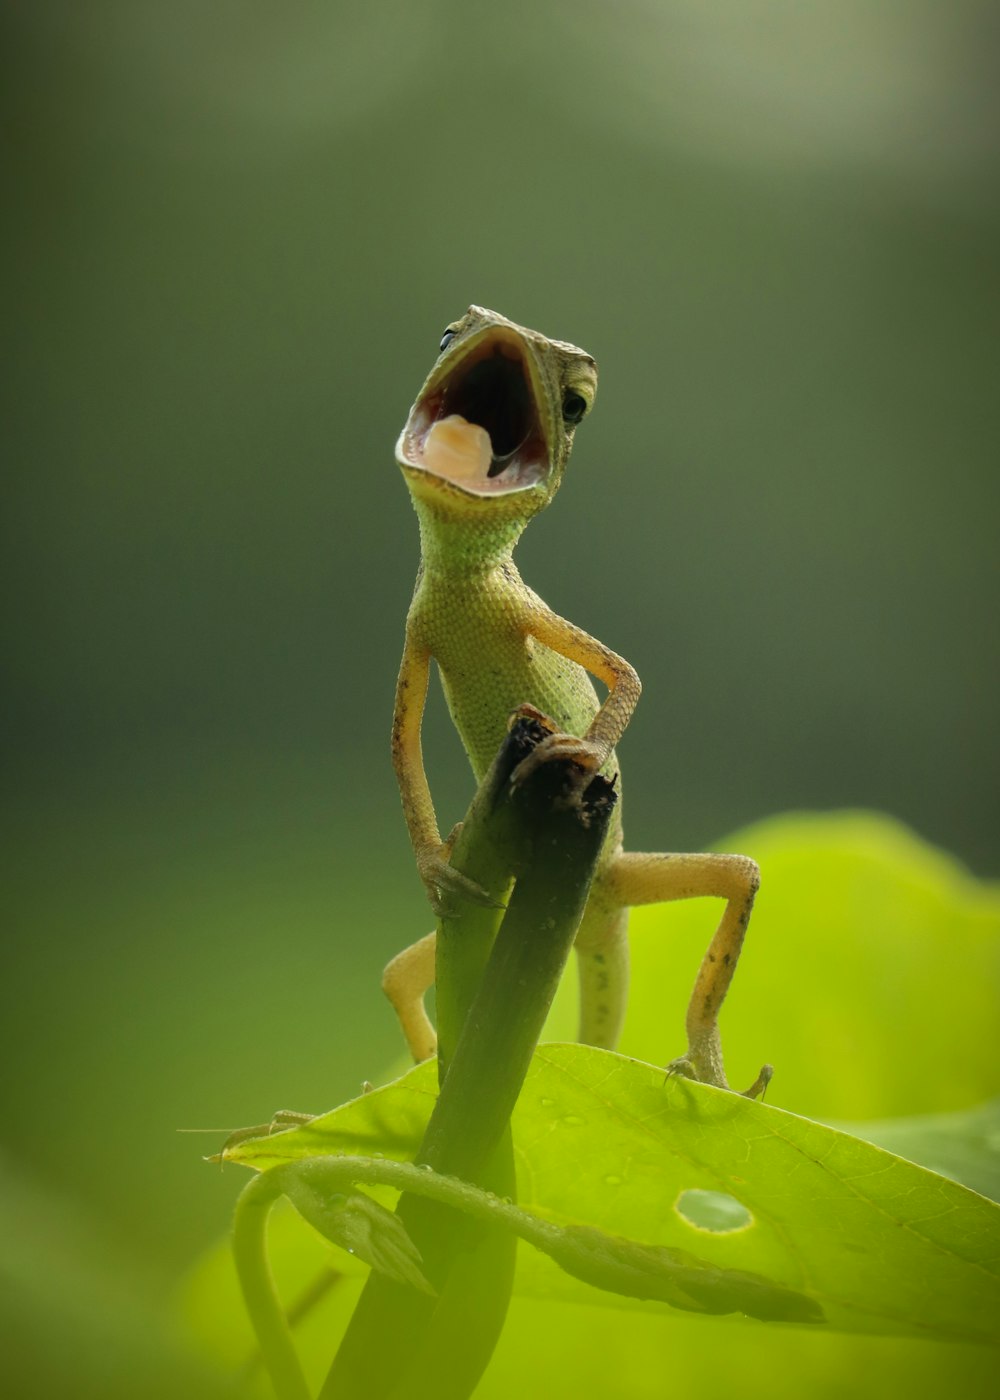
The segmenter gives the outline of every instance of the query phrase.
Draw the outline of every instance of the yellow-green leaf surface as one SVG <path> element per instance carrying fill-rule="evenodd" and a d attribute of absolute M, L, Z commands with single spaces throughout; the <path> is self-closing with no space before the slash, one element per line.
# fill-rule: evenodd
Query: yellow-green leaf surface
<path fill-rule="evenodd" d="M 590 1046 L 547 1045 L 537 1052 L 513 1119 L 521 1205 L 557 1221 L 584 1224 L 647 1243 L 685 1249 L 718 1267 L 750 1271 L 815 1299 L 831 1327 L 843 1330 L 987 1340 L 996 1337 L 1000 1320 L 1000 1208 L 972 1191 L 834 1129 L 712 1089 L 664 1079 L 663 1071 Z M 398 1084 L 362 1098 L 301 1128 L 235 1146 L 236 1159 L 262 1168 L 308 1155 L 379 1152 L 404 1158 L 412 1157 L 433 1101 L 434 1075 L 429 1066 L 415 1070 Z M 622 1306 L 657 1306 L 600 1294 L 564 1273 L 536 1251 L 522 1249 L 517 1287 L 532 1295 Z"/>
<path fill-rule="evenodd" d="M 1000 1093 L 1000 1058 L 995 1051 L 1000 1009 L 1000 887 L 975 880 L 960 864 L 889 818 L 870 813 L 790 814 L 737 832 L 717 847 L 751 855 L 761 866 L 761 885 L 742 956 L 720 1020 L 729 1079 L 740 1088 L 751 1083 L 763 1061 L 775 1066 L 767 1101 L 809 1117 L 850 1121 L 974 1108 Z M 719 902 L 703 899 L 631 911 L 632 984 L 620 1052 L 653 1063 L 667 1063 L 684 1050 L 683 1017 L 694 976 L 719 915 Z M 575 1040 L 575 978 L 567 977 L 550 1025 L 551 1039 Z"/>
<path fill-rule="evenodd" d="M 1000 1098 L 978 1108 L 956 1113 L 848 1124 L 836 1123 L 831 1125 L 960 1182 L 994 1201 L 1000 1202 Z"/>
<path fill-rule="evenodd" d="M 996 1353 L 982 1346 L 911 1338 L 987 1336 L 996 1317 L 997 1208 L 971 1191 L 796 1115 L 836 1118 L 915 1157 L 925 1149 L 929 1113 L 935 1143 L 921 1159 L 984 1189 L 993 1178 L 988 1152 L 996 1127 L 970 1111 L 1000 1091 L 994 1044 L 1000 955 L 1000 896 L 897 824 L 869 814 L 781 818 L 719 843 L 757 858 L 764 880 L 741 965 L 722 1017 L 730 1079 L 749 1082 L 764 1059 L 776 1065 L 767 1107 L 673 1081 L 641 1061 L 665 1062 L 683 1049 L 683 1006 L 719 908 L 709 900 L 633 911 L 633 990 L 622 1047 L 635 1061 L 569 1046 L 545 1046 L 537 1057 L 514 1122 L 522 1203 L 541 1214 L 683 1249 L 725 1267 L 746 1268 L 817 1296 L 828 1325 L 802 1328 L 702 1319 L 602 1295 L 567 1277 L 524 1245 L 511 1319 L 476 1400 L 497 1400 L 514 1389 L 555 1399 L 589 1393 L 652 1400 L 681 1391 L 691 1400 L 714 1400 L 738 1387 L 744 1398 L 881 1396 L 901 1385 L 931 1395 L 991 1395 Z M 436 1093 L 433 1072 L 426 1067 L 268 1148 L 350 1152 L 410 1156 Z M 224 1250 L 193 1278 L 186 1309 L 206 1343 L 236 1359 L 251 1349 Z M 272 1232 L 283 1295 L 294 1300 L 323 1260 L 347 1275 L 358 1266 L 329 1252 L 291 1212 L 280 1213 Z M 358 1285 L 347 1277 L 297 1331 L 308 1364 L 322 1376 Z M 728 1234 L 693 1227 L 726 1204 L 683 1192 L 713 1191 L 740 1203 L 753 1222 Z M 566 980 L 549 1025 L 556 1038 L 573 1037 L 573 979 Z M 522 1385 L 528 1358 L 535 1389 Z"/>

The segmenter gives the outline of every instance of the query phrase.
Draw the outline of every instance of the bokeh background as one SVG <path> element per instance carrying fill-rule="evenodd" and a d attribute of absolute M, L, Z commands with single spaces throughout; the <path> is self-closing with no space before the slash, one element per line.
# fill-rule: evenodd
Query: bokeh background
<path fill-rule="evenodd" d="M 695 850 L 753 819 L 796 808 L 875 807 L 892 813 L 984 875 L 997 875 L 997 357 L 993 323 L 1000 227 L 992 62 L 996 14 L 973 0 L 793 5 L 774 0 L 573 0 L 225 3 L 35 0 L 4 11 L 7 160 L 3 569 L 5 576 L 4 968 L 0 998 L 3 1139 L 20 1171 L 77 1202 L 167 1278 L 220 1230 L 240 1180 L 200 1165 L 219 1139 L 177 1136 L 176 1127 L 238 1127 L 282 1107 L 324 1109 L 382 1073 L 400 1047 L 377 977 L 388 956 L 428 928 L 387 755 L 392 690 L 417 554 L 416 525 L 392 459 L 393 442 L 447 323 L 473 300 L 594 352 L 603 371 L 597 411 L 581 431 L 562 495 L 520 546 L 522 571 L 547 601 L 633 660 L 646 688 L 623 748 L 632 847 Z M 438 696 L 426 743 L 443 825 L 460 816 L 472 786 Z"/>

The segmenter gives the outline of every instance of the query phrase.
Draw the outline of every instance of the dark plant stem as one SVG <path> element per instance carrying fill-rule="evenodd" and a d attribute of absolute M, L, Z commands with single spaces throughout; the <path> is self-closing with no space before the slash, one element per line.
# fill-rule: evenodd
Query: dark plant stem
<path fill-rule="evenodd" d="M 580 923 L 596 861 L 615 799 L 606 780 L 594 779 L 578 805 L 563 801 L 572 778 L 565 764 L 543 764 L 510 802 L 518 821 L 518 878 L 483 978 L 466 1018 L 442 1092 L 433 1111 L 417 1160 L 440 1170 L 472 1180 L 508 1123 Z"/>
<path fill-rule="evenodd" d="M 496 912 L 475 908 L 443 921 L 439 931 L 438 1000 L 442 1058 L 441 1091 L 416 1160 L 443 1174 L 456 1175 L 502 1195 L 514 1196 L 513 1156 L 508 1122 L 576 932 L 615 797 L 606 781 L 594 778 L 581 800 L 567 801 L 577 774 L 565 761 L 541 765 L 514 794 L 510 794 L 509 774 L 547 731 L 532 721 L 520 721 L 510 733 L 471 810 L 453 854 L 453 864 L 495 895 L 516 871 L 516 884 L 498 933 Z M 496 1344 L 509 1301 L 514 1258 L 510 1238 L 500 1230 L 471 1222 L 440 1203 L 404 1194 L 397 1209 L 440 1296 L 435 1300 L 374 1275 L 369 1278 L 319 1400 L 387 1400 L 390 1396 L 464 1400 L 472 1392 Z"/>

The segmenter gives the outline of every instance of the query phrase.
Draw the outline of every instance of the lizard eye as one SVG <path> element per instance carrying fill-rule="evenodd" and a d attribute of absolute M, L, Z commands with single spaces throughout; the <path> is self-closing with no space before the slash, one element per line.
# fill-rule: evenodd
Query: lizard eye
<path fill-rule="evenodd" d="M 562 413 L 565 423 L 569 425 L 576 425 L 582 420 L 588 409 L 588 403 L 582 395 L 572 391 L 568 391 L 563 395 L 562 408 Z"/>
<path fill-rule="evenodd" d="M 440 342 L 439 351 L 443 352 L 455 337 L 457 333 L 453 328 L 450 327 L 445 330 Z"/>

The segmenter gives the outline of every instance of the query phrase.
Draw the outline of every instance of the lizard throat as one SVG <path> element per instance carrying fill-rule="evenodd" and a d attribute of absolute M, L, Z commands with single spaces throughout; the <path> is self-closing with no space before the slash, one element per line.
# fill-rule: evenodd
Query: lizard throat
<path fill-rule="evenodd" d="M 456 363 L 444 365 L 443 372 L 433 375 L 413 407 L 396 447 L 401 466 L 443 485 L 444 489 L 478 497 L 503 496 L 535 486 L 549 475 L 551 463 L 533 375 L 518 337 L 495 333 L 476 341 Z"/>

